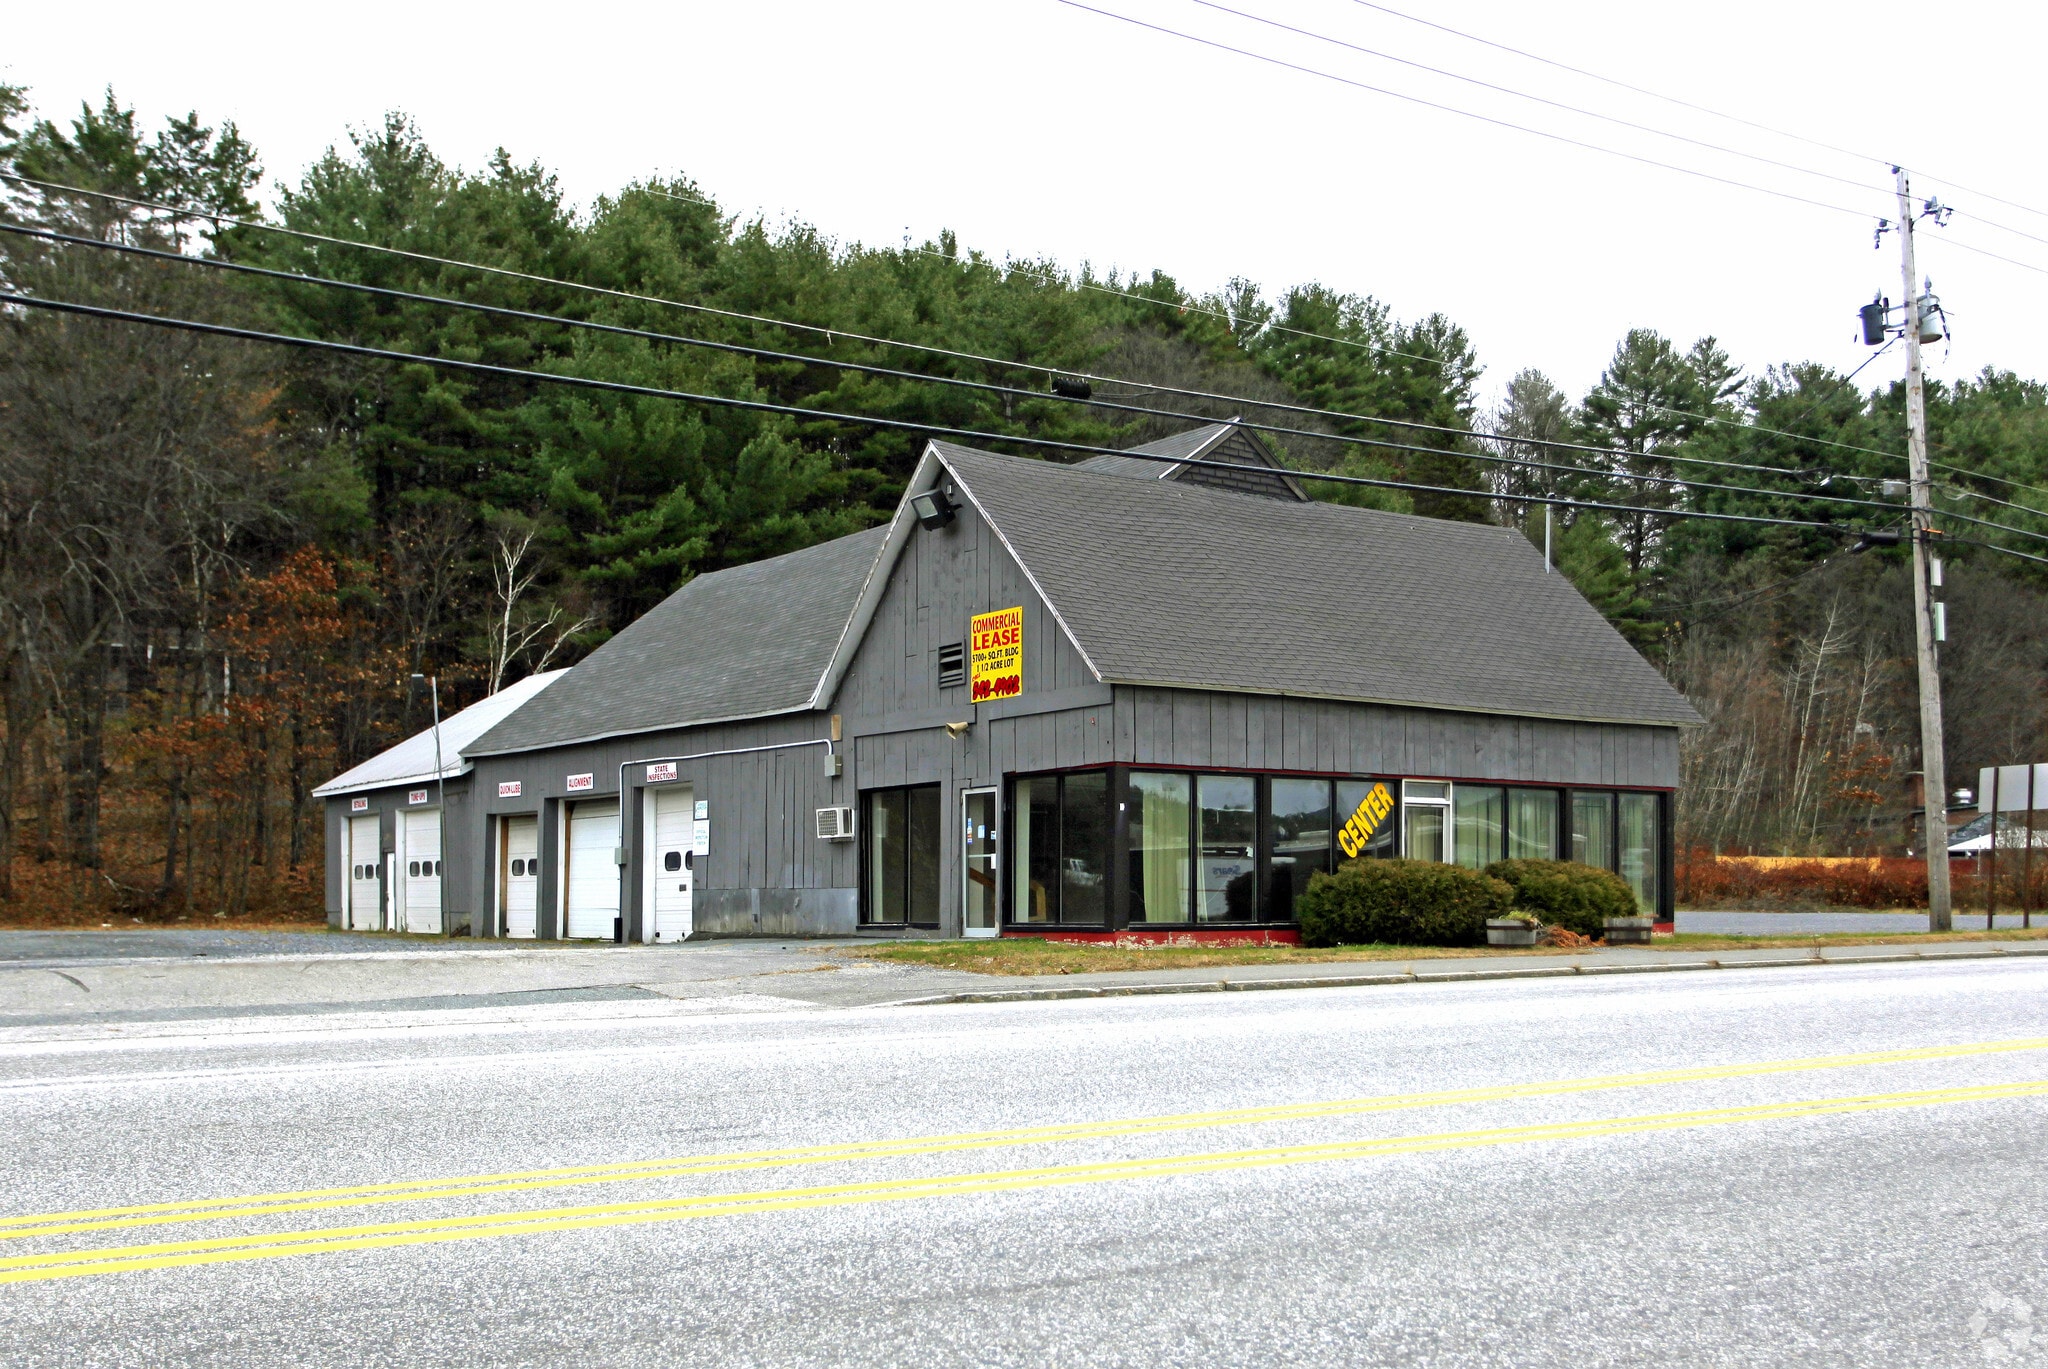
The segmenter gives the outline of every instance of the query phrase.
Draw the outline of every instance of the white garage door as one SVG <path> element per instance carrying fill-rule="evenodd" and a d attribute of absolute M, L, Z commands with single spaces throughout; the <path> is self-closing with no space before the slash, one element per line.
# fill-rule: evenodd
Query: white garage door
<path fill-rule="evenodd" d="M 407 932 L 437 934 L 442 931 L 442 853 L 440 812 L 436 810 L 403 813 L 404 837 L 401 849 L 403 896 L 403 927 Z"/>
<path fill-rule="evenodd" d="M 380 861 L 379 820 L 376 816 L 350 818 L 349 826 L 349 854 L 351 863 L 349 889 L 347 925 L 352 930 L 378 930 L 381 925 L 379 866 Z"/>
<path fill-rule="evenodd" d="M 529 939 L 537 937 L 538 873 L 538 819 L 531 817 L 514 817 L 506 819 L 504 833 L 503 924 L 506 937 Z"/>
<path fill-rule="evenodd" d="M 694 807 L 692 790 L 657 790 L 653 795 L 654 808 L 652 938 L 656 942 L 681 941 L 690 935 L 692 928 L 693 859 L 691 855 Z"/>
<path fill-rule="evenodd" d="M 568 820 L 568 856 L 565 883 L 566 924 L 563 935 L 571 939 L 611 939 L 619 909 L 619 870 L 613 857 L 620 835 L 618 802 L 614 800 L 579 803 L 571 808 Z"/>

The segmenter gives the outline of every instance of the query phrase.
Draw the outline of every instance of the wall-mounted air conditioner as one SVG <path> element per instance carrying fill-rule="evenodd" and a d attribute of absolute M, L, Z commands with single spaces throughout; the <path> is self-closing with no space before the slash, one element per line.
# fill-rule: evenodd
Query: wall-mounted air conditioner
<path fill-rule="evenodd" d="M 817 835 L 820 840 L 837 841 L 852 840 L 854 836 L 854 809 L 849 806 L 819 808 L 816 812 Z"/>

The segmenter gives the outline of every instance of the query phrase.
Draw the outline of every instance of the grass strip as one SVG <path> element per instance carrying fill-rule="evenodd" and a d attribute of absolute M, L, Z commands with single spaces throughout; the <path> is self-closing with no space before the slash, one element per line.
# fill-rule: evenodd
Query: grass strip
<path fill-rule="evenodd" d="M 1538 959 L 1586 954 L 1586 948 L 1435 947 L 1396 945 L 1372 945 L 1332 947 L 1097 944 L 1062 942 L 1031 936 L 984 940 L 908 941 L 841 952 L 856 957 L 998 976 L 1037 976 L 1166 969 L 1355 962 L 1402 962 L 1509 957 Z M 2048 939 L 2048 927 L 2026 930 L 1875 933 L 1845 932 L 1766 936 L 1683 933 L 1656 937 L 1654 947 L 1694 950 L 1773 949 L 1821 949 L 1866 945 L 1932 945 L 1992 941 L 2028 941 Z"/>

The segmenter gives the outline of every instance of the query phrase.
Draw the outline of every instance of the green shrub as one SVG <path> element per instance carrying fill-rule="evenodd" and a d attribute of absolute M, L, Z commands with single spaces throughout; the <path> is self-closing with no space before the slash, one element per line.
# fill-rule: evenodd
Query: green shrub
<path fill-rule="evenodd" d="M 1514 907 L 1537 914 L 1544 921 L 1596 939 L 1604 934 L 1604 920 L 1609 917 L 1632 917 L 1640 914 L 1633 892 L 1617 874 L 1576 862 L 1537 860 L 1506 860 L 1489 865 L 1484 873 L 1511 886 Z"/>
<path fill-rule="evenodd" d="M 1297 901 L 1296 909 L 1304 944 L 1311 946 L 1376 943 L 1455 946 L 1484 944 L 1486 919 L 1503 915 L 1512 907 L 1512 888 L 1482 873 L 1447 864 L 1399 859 L 1362 859 L 1345 863 L 1334 875 L 1317 873 Z"/>

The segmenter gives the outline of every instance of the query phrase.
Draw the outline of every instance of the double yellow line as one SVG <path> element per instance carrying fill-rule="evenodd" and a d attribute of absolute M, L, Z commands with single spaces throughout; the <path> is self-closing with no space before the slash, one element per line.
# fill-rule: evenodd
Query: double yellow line
<path fill-rule="evenodd" d="M 0 1240 L 156 1225 L 345 1208 L 796 1166 L 930 1155 L 1015 1146 L 1124 1137 L 1223 1127 L 1321 1120 L 1383 1112 L 1882 1065 L 1933 1062 L 2048 1049 L 2048 1037 L 1627 1074 L 1295 1104 L 830 1145 L 662 1158 L 602 1165 L 576 1166 L 38 1214 L 0 1218 Z"/>
<path fill-rule="evenodd" d="M 0 1283 L 504 1235 L 686 1219 L 692 1217 L 878 1202 L 1443 1150 L 2036 1095 L 2048 1091 L 2048 1082 L 2025 1082 L 1600 1120 L 1114 1162 L 433 1219 L 0 1258 Z M 88 1234 L 135 1227 L 191 1223 L 808 1165 L 928 1156 L 1015 1146 L 1139 1136 L 1221 1127 L 1323 1120 L 1384 1112 L 1860 1067 L 1945 1061 L 2047 1050 L 2046 1037 L 1339 1100 L 820 1146 L 724 1153 L 36 1214 L 0 1219 L 0 1240 Z"/>
<path fill-rule="evenodd" d="M 0 1283 L 37 1282 L 99 1274 L 272 1259 L 324 1252 L 423 1245 L 482 1238 L 656 1223 L 733 1214 L 801 1210 L 1255 1169 L 1538 1142 L 1582 1139 L 2048 1095 L 2048 1081 L 1994 1084 L 1502 1128 L 936 1177 L 584 1206 L 106 1248 L 0 1259 Z"/>

